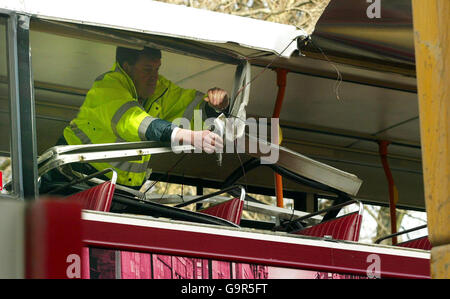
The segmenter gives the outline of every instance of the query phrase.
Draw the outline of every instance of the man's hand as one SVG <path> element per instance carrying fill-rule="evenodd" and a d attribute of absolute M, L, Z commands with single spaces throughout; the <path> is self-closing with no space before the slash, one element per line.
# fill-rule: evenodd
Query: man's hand
<path fill-rule="evenodd" d="M 227 108 L 229 104 L 229 99 L 228 95 L 226 91 L 220 88 L 214 87 L 216 88 L 209 89 L 207 93 L 207 97 L 204 98 L 205 101 L 208 102 L 211 107 L 217 110 L 223 110 Z"/>
<path fill-rule="evenodd" d="M 192 145 L 196 148 L 201 149 L 206 153 L 223 152 L 223 139 L 218 135 L 208 130 L 198 131 L 194 131 L 180 128 L 176 134 L 175 139 L 176 144 L 188 144 Z"/>
<path fill-rule="evenodd" d="M 193 146 L 199 148 L 200 144 L 200 139 L 201 141 L 201 147 L 205 152 L 210 154 L 216 152 L 222 152 L 223 148 L 223 139 L 218 135 L 208 130 L 204 130 L 202 131 L 198 131 L 193 134 L 199 134 L 193 138 L 197 140 L 195 140 Z"/>

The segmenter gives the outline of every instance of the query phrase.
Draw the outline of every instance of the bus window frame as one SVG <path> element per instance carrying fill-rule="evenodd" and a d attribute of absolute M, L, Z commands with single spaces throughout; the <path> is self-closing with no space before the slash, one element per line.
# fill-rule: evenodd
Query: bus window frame
<path fill-rule="evenodd" d="M 31 52 L 29 40 L 29 34 L 30 16 L 17 13 L 5 10 L 0 10 L 0 16 L 6 19 L 7 70 L 8 76 L 8 88 L 10 104 L 11 136 L 10 156 L 12 172 L 11 189 L 11 194 L 2 194 L 1 197 L 13 199 L 30 200 L 36 199 L 38 195 L 36 131 L 35 116 L 34 90 L 31 66 Z"/>

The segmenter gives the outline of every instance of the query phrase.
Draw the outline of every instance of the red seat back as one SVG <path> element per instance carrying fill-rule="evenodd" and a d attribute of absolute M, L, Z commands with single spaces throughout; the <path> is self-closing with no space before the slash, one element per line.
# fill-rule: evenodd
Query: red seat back
<path fill-rule="evenodd" d="M 109 212 L 111 205 L 115 187 L 115 184 L 110 181 L 108 181 L 99 185 L 83 191 L 79 192 L 66 198 L 71 199 L 80 200 L 84 209 L 100 211 Z"/>
<path fill-rule="evenodd" d="M 397 246 L 403 247 L 420 249 L 427 250 L 431 250 L 432 247 L 427 235 L 423 237 L 411 240 L 397 244 Z"/>
<path fill-rule="evenodd" d="M 115 188 L 115 184 L 111 181 L 107 181 L 99 185 L 83 191 L 76 193 L 66 198 L 70 199 L 79 200 L 82 204 L 82 208 L 84 209 L 100 211 L 109 212 L 111 205 L 114 192 Z M 83 264 L 82 271 L 81 275 L 83 279 L 90 279 L 89 247 L 82 247 L 82 260 Z"/>
<path fill-rule="evenodd" d="M 241 219 L 243 208 L 244 202 L 238 198 L 233 199 L 229 200 L 220 204 L 198 211 L 201 213 L 207 214 L 221 218 L 229 221 L 239 225 Z"/>
<path fill-rule="evenodd" d="M 335 219 L 332 219 L 322 223 L 309 227 L 295 233 L 295 234 L 311 236 L 319 237 L 323 237 L 327 235 L 332 236 L 333 239 L 341 240 L 354 241 L 358 241 L 359 237 L 362 219 L 362 215 L 358 212 L 353 212 L 355 213 L 350 213 Z"/>

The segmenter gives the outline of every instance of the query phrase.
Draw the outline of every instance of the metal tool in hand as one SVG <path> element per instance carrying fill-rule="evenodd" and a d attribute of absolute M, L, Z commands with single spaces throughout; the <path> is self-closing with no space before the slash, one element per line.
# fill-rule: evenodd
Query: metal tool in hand
<path fill-rule="evenodd" d="M 224 133 L 225 123 L 224 118 L 225 120 L 225 116 L 223 113 L 217 117 L 214 121 L 214 122 L 209 129 L 212 133 L 213 132 L 219 136 L 223 139 L 224 139 Z M 222 152 L 217 152 L 217 160 L 218 166 L 221 166 L 222 164 Z"/>

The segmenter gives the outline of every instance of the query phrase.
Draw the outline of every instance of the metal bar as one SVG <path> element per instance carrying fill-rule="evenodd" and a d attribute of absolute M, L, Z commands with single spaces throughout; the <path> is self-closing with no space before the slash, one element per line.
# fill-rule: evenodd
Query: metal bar
<path fill-rule="evenodd" d="M 20 127 L 19 136 L 21 147 L 19 154 L 22 161 L 23 194 L 25 199 L 35 199 L 38 194 L 37 177 L 37 151 L 34 95 L 31 64 L 31 58 L 29 34 L 30 17 L 25 15 L 17 15 L 16 21 L 17 23 L 17 56 L 18 78 L 18 91 L 16 95 L 20 95 L 15 100 L 18 102 Z"/>
<path fill-rule="evenodd" d="M 239 64 L 236 66 L 234 82 L 233 84 L 233 88 L 230 100 L 230 107 L 229 111 L 233 111 L 234 104 L 239 90 L 243 84 L 245 74 L 244 73 L 244 64 Z"/>
<path fill-rule="evenodd" d="M 263 204 L 250 201 L 245 201 L 244 210 L 252 212 L 256 212 L 286 220 L 294 220 L 302 216 L 304 216 L 308 213 L 297 210 L 282 208 L 267 204 Z M 197 196 L 186 195 L 181 198 L 180 196 L 168 195 L 161 196 L 160 194 L 150 194 L 146 196 L 146 200 L 149 201 L 161 204 L 176 204 L 181 203 L 183 199 L 190 200 L 198 198 Z M 205 203 L 219 204 L 231 199 L 229 197 L 221 196 L 215 196 L 202 201 Z M 319 216 L 313 217 L 309 223 L 310 224 L 318 224 L 323 218 Z"/>
<path fill-rule="evenodd" d="M 228 187 L 226 188 L 213 193 L 202 196 L 199 197 L 189 201 L 176 205 L 175 207 L 179 208 L 184 207 L 191 204 L 202 201 L 202 200 L 219 195 L 235 189 L 239 188 L 243 189 L 243 187 L 238 185 L 233 185 L 235 186 Z"/>
<path fill-rule="evenodd" d="M 373 243 L 378 244 L 381 242 L 386 239 L 392 238 L 400 235 L 405 234 L 422 229 L 427 227 L 426 223 L 425 225 L 423 225 L 413 228 L 410 229 L 385 236 L 378 239 Z"/>
<path fill-rule="evenodd" d="M 161 182 L 165 182 L 177 184 L 182 184 L 194 186 L 200 182 L 205 188 L 209 188 L 218 189 L 223 188 L 223 184 L 219 182 L 215 181 L 189 177 L 182 177 L 175 174 L 171 174 L 169 178 L 165 177 L 165 173 L 161 173 L 153 172 L 150 176 L 149 180 L 158 180 Z M 246 192 L 249 193 L 265 195 L 270 196 L 275 196 L 273 188 L 266 187 L 250 185 L 246 185 Z M 389 205 L 373 201 L 356 198 L 364 204 L 371 205 L 386 207 Z M 284 190 L 284 194 L 289 198 L 294 198 L 298 196 L 303 192 L 300 191 Z M 402 205 L 398 205 L 397 208 L 402 209 L 407 209 L 415 211 L 424 212 L 424 208 L 411 207 Z M 336 200 L 338 196 L 331 196 L 324 192 L 320 192 L 316 197 L 324 198 L 332 200 Z M 120 184 L 115 187 L 120 189 Z M 317 205 L 317 200 L 314 204 Z M 316 208 L 313 210 L 317 210 L 317 206 Z M 164 177 L 161 179 L 159 178 Z"/>
<path fill-rule="evenodd" d="M 19 118 L 20 112 L 18 101 L 19 97 L 18 72 L 17 41 L 17 16 L 14 14 L 10 14 L 7 23 L 7 48 L 9 95 L 11 119 L 11 132 L 18 132 L 15 134 L 11 134 L 11 149 L 10 153 L 12 173 L 11 187 L 13 194 L 16 194 L 20 198 L 24 197 L 23 191 L 22 164 L 22 159 L 20 154 L 22 149 L 19 137 L 20 127 L 20 122 Z"/>
<path fill-rule="evenodd" d="M 49 191 L 47 194 L 55 193 L 59 191 L 67 188 L 76 184 L 78 184 L 89 180 L 98 176 L 100 176 L 112 171 L 113 172 L 115 171 L 111 168 L 108 168 L 103 170 L 84 177 L 79 179 L 75 179 L 68 183 L 62 186 L 55 189 Z"/>
<path fill-rule="evenodd" d="M 29 40 L 29 28 L 30 16 L 11 14 L 8 20 L 8 59 L 11 108 L 11 128 L 14 133 L 11 140 L 12 164 L 13 173 L 12 175 L 13 187 L 13 192 L 21 198 L 28 199 L 33 199 L 38 195 L 37 180 L 37 151 L 35 129 L 36 129 L 35 122 L 34 98 L 31 65 L 31 58 Z"/>
<path fill-rule="evenodd" d="M 313 217 L 333 210 L 339 209 L 345 206 L 355 203 L 359 203 L 359 201 L 354 199 L 353 200 L 347 201 L 343 203 L 329 207 L 307 215 L 300 217 L 295 220 L 297 222 Z"/>
<path fill-rule="evenodd" d="M 281 111 L 281 109 L 285 94 L 287 77 L 288 70 L 280 68 L 275 69 L 277 76 L 277 81 L 278 91 L 275 105 L 274 110 L 272 117 L 279 119 Z M 276 191 L 277 205 L 279 207 L 284 207 L 283 196 L 283 184 L 281 174 L 275 173 L 274 175 Z M 272 141 L 279 145 L 281 142 L 280 135 L 280 131 L 276 136 L 276 140 Z"/>
<path fill-rule="evenodd" d="M 227 220 L 214 216 L 190 211 L 177 208 L 154 203 L 146 201 L 141 201 L 126 195 L 122 194 L 115 194 L 113 201 L 127 206 L 126 211 L 128 213 L 145 215 L 149 216 L 153 216 L 169 218 L 177 220 L 191 221 L 201 223 L 219 225 L 233 227 L 239 227 L 239 226 Z"/>
<path fill-rule="evenodd" d="M 391 233 L 395 235 L 396 234 L 397 230 L 396 211 L 396 204 L 398 200 L 398 195 L 397 191 L 389 165 L 387 158 L 387 149 L 389 142 L 385 141 L 381 141 L 379 144 L 379 148 L 380 156 L 384 171 L 388 182 L 389 200 L 390 213 L 391 227 Z M 392 244 L 395 245 L 397 244 L 397 240 L 396 236 L 394 236 L 392 240 Z"/>
<path fill-rule="evenodd" d="M 193 150 L 193 146 L 189 145 L 184 146 L 175 146 L 171 149 L 170 145 L 157 142 L 130 142 L 128 143 L 119 143 L 97 144 L 74 146 L 55 146 L 43 154 L 39 160 L 39 175 L 42 175 L 48 171 L 58 166 L 78 162 L 83 162 L 81 163 L 101 161 L 103 162 L 110 161 L 127 161 L 134 160 L 139 157 L 146 155 L 165 153 L 174 151 L 177 152 L 188 151 Z"/>

